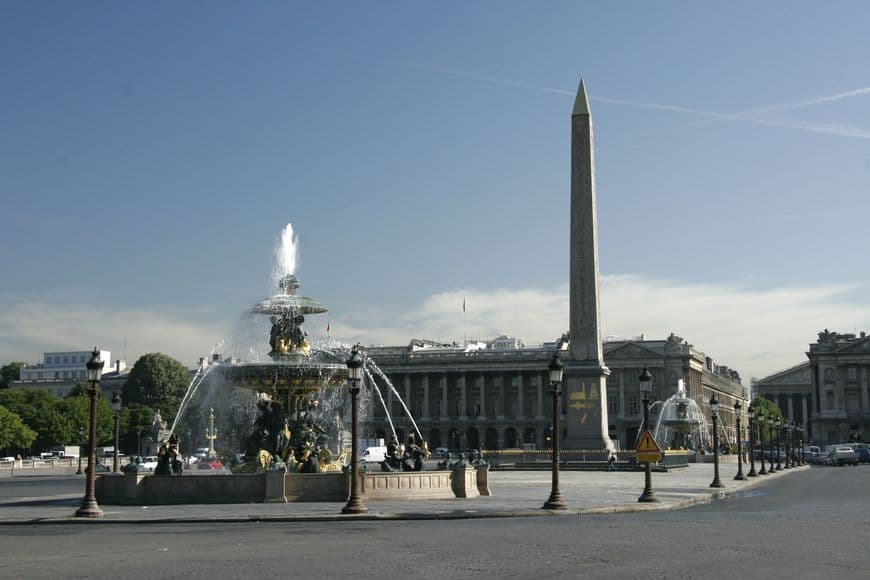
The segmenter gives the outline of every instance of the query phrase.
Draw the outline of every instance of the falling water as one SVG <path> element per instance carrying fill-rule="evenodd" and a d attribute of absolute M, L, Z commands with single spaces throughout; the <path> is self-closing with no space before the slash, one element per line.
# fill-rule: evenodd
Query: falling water
<path fill-rule="evenodd" d="M 190 401 L 197 390 L 215 365 L 208 366 L 204 363 L 198 367 L 197 371 L 189 384 L 184 396 L 181 401 L 170 429 L 167 438 L 173 434 L 180 419 L 183 415 Z"/>
<path fill-rule="evenodd" d="M 392 391 L 398 399 L 419 438 L 419 441 L 423 441 L 423 436 L 410 411 L 401 396 L 386 375 L 374 362 L 371 358 L 366 357 L 366 363 L 386 384 Z"/>
<path fill-rule="evenodd" d="M 380 389 L 370 371 L 367 367 L 365 372 L 370 384 L 374 386 L 375 391 L 381 404 L 384 409 L 386 417 L 390 427 L 393 437 L 397 437 L 395 428 L 388 408 L 384 400 Z"/>

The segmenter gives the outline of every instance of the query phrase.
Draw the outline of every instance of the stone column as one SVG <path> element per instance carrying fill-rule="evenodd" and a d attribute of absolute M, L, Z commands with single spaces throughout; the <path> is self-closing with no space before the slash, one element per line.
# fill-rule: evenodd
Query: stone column
<path fill-rule="evenodd" d="M 493 378 L 494 385 L 497 395 L 497 401 L 496 418 L 499 420 L 503 420 L 505 416 L 505 411 L 504 382 L 502 373 L 498 373 Z"/>
<path fill-rule="evenodd" d="M 410 412 L 412 408 L 411 393 L 411 375 L 407 373 L 404 377 L 404 402 Z"/>
<path fill-rule="evenodd" d="M 788 419 L 794 419 L 793 396 L 791 393 L 787 395 L 788 399 L 787 398 Z"/>
<path fill-rule="evenodd" d="M 532 376 L 532 385 L 536 392 L 536 402 L 535 419 L 540 420 L 544 418 L 543 407 L 543 394 L 542 390 L 541 377 L 540 373 L 537 373 Z"/>
<path fill-rule="evenodd" d="M 619 406 L 619 410 L 617 415 L 626 415 L 626 404 L 625 381 L 625 369 L 619 372 L 618 386 Z"/>
<path fill-rule="evenodd" d="M 439 380 L 441 388 L 441 399 L 440 416 L 442 420 L 446 420 L 448 416 L 448 399 L 447 378 L 446 374 L 442 373 Z"/>
<path fill-rule="evenodd" d="M 460 400 L 459 401 L 459 420 L 464 421 L 468 419 L 467 412 L 467 402 L 466 379 L 465 373 L 461 372 L 457 380 L 459 387 Z"/>
<path fill-rule="evenodd" d="M 486 409 L 485 378 L 483 374 L 479 374 L 475 379 L 475 383 L 478 390 L 479 396 L 480 413 L 479 416 L 480 419 L 486 419 Z"/>
<path fill-rule="evenodd" d="M 429 378 L 428 373 L 421 376 L 421 382 L 423 394 L 421 414 L 423 419 L 429 419 L 430 415 L 429 411 L 430 405 Z"/>
<path fill-rule="evenodd" d="M 388 384 L 387 389 L 387 396 L 386 398 L 387 412 L 392 419 L 394 414 L 393 403 L 393 390 Z"/>
<path fill-rule="evenodd" d="M 517 406 L 516 419 L 521 420 L 525 419 L 524 418 L 523 384 L 523 378 L 522 374 L 512 376 L 512 385 L 514 386 L 517 396 Z"/>
<path fill-rule="evenodd" d="M 808 426 L 810 418 L 808 412 L 808 401 L 809 395 L 803 394 L 801 396 L 802 406 L 803 418 L 803 422 Z"/>

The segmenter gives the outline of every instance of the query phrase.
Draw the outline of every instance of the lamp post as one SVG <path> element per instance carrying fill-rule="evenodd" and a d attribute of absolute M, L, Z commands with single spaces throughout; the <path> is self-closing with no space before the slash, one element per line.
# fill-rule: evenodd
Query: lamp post
<path fill-rule="evenodd" d="M 79 447 L 78 468 L 75 474 L 80 475 L 84 473 L 82 466 L 82 457 L 83 459 L 85 445 L 84 444 L 84 429 L 80 426 L 78 435 Z"/>
<path fill-rule="evenodd" d="M 748 412 L 749 430 L 749 440 L 750 450 L 749 454 L 750 468 L 749 472 L 747 473 L 747 477 L 754 477 L 758 475 L 755 467 L 754 452 L 754 447 L 755 411 L 752 405 L 750 404 L 747 410 Z"/>
<path fill-rule="evenodd" d="M 767 475 L 766 463 L 764 449 L 764 428 L 766 424 L 766 418 L 763 412 L 759 411 L 756 419 L 761 449 L 761 456 L 760 458 L 761 468 L 757 475 Z"/>
<path fill-rule="evenodd" d="M 643 396 L 642 400 L 644 415 L 644 429 L 649 431 L 649 417 L 650 395 L 652 388 L 652 376 L 645 364 L 638 379 L 641 392 Z M 638 498 L 638 502 L 660 502 L 652 488 L 651 479 L 651 465 L 648 460 L 645 464 L 645 485 L 642 495 Z"/>
<path fill-rule="evenodd" d="M 792 420 L 785 421 L 785 447 L 786 451 L 785 464 L 785 469 L 790 469 L 793 467 L 792 462 L 792 454 L 793 450 L 792 445 L 792 438 L 791 434 L 792 426 Z"/>
<path fill-rule="evenodd" d="M 714 393 L 709 401 L 709 405 L 713 423 L 713 437 L 714 459 L 714 478 L 709 487 L 716 488 L 724 487 L 720 480 L 719 471 L 719 447 L 718 428 L 717 424 L 718 418 L 718 410 L 719 402 Z"/>
<path fill-rule="evenodd" d="M 113 473 L 119 473 L 119 435 L 120 413 L 122 406 L 122 396 L 116 391 L 115 391 L 111 400 L 111 406 L 114 412 L 114 444 Z"/>
<path fill-rule="evenodd" d="M 773 429 L 776 425 L 776 419 L 769 415 L 767 417 L 767 446 L 770 447 L 770 469 L 767 470 L 771 473 L 776 473 L 776 465 L 774 465 L 773 456 Z"/>
<path fill-rule="evenodd" d="M 568 507 L 560 492 L 559 485 L 560 439 L 560 401 L 564 366 L 559 357 L 559 351 L 556 349 L 549 366 L 549 376 L 553 401 L 552 448 L 552 480 L 551 494 L 541 509 L 556 510 L 564 510 Z"/>
<path fill-rule="evenodd" d="M 733 480 L 745 480 L 746 478 L 743 473 L 742 435 L 741 430 L 741 415 L 742 405 L 738 399 L 734 404 L 734 408 L 736 420 L 737 449 L 738 461 L 738 471 Z"/>
<path fill-rule="evenodd" d="M 88 462 L 86 478 L 86 490 L 81 507 L 75 513 L 75 517 L 84 517 L 97 518 L 103 516 L 103 512 L 97 503 L 95 495 L 96 471 L 96 419 L 97 401 L 100 391 L 100 381 L 103 364 L 96 346 L 91 354 L 91 358 L 86 364 L 88 379 L 90 386 L 89 392 L 90 398 L 90 408 Z"/>
<path fill-rule="evenodd" d="M 776 467 L 777 471 L 781 471 L 783 469 L 781 461 L 781 434 L 783 422 L 782 418 L 778 416 L 776 419 L 776 443 L 777 447 L 776 452 Z"/>
<path fill-rule="evenodd" d="M 798 436 L 799 449 L 797 453 L 798 465 L 803 466 L 806 464 L 804 460 L 804 432 L 805 428 L 802 423 L 797 423 L 796 430 L 797 428 Z"/>
<path fill-rule="evenodd" d="M 349 389 L 352 399 L 352 443 L 351 466 L 351 489 L 349 499 L 345 507 L 341 510 L 341 514 L 360 514 L 368 511 L 360 496 L 359 485 L 359 411 L 359 400 L 360 384 L 363 372 L 363 360 L 359 352 L 358 345 L 353 347 L 350 358 L 346 362 L 350 385 Z"/>

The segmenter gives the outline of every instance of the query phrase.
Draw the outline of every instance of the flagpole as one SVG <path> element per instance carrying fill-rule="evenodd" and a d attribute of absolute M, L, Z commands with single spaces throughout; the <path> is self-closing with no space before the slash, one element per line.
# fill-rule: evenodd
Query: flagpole
<path fill-rule="evenodd" d="M 463 325 L 464 339 L 463 348 L 467 347 L 467 335 L 466 312 L 466 300 L 464 296 L 463 299 L 462 307 L 463 315 Z"/>

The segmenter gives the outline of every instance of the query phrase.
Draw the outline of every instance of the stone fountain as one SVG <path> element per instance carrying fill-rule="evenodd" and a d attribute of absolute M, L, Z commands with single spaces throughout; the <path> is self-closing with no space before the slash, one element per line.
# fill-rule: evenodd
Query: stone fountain
<path fill-rule="evenodd" d="M 666 400 L 662 405 L 655 428 L 653 433 L 657 443 L 664 449 L 673 450 L 696 450 L 702 448 L 703 437 L 707 430 L 707 423 L 703 413 L 695 401 L 687 396 L 683 381 L 681 378 L 678 382 L 677 392 Z"/>
<path fill-rule="evenodd" d="M 222 388 L 243 388 L 256 392 L 257 415 L 245 444 L 245 462 L 226 475 L 184 474 L 179 477 L 162 476 L 139 473 L 99 477 L 96 494 L 100 503 L 133 504 L 231 503 L 305 501 L 344 501 L 348 498 L 350 474 L 346 470 L 350 450 L 340 445 L 334 454 L 327 444 L 339 420 L 326 419 L 322 401 L 331 400 L 334 411 L 347 379 L 347 348 L 330 349 L 313 347 L 303 326 L 306 316 L 326 313 L 327 309 L 314 299 L 298 295 L 299 281 L 295 274 L 295 240 L 289 223 L 282 235 L 278 254 L 277 293 L 257 303 L 250 311 L 254 316 L 268 316 L 270 323 L 268 360 L 224 363 L 201 368 L 196 374 L 180 406 L 179 416 L 183 413 L 199 386 L 209 375 Z M 463 463 L 441 471 L 421 471 L 415 466 L 395 472 L 367 473 L 361 477 L 361 492 L 368 500 L 387 499 L 415 500 L 489 495 L 486 466 L 473 467 Z M 371 359 L 367 359 L 365 369 L 367 388 L 372 388 L 383 399 L 371 373 L 386 378 Z M 168 433 L 167 449 L 171 448 L 173 431 L 178 421 L 178 415 Z M 395 386 L 386 381 L 396 395 Z"/>

